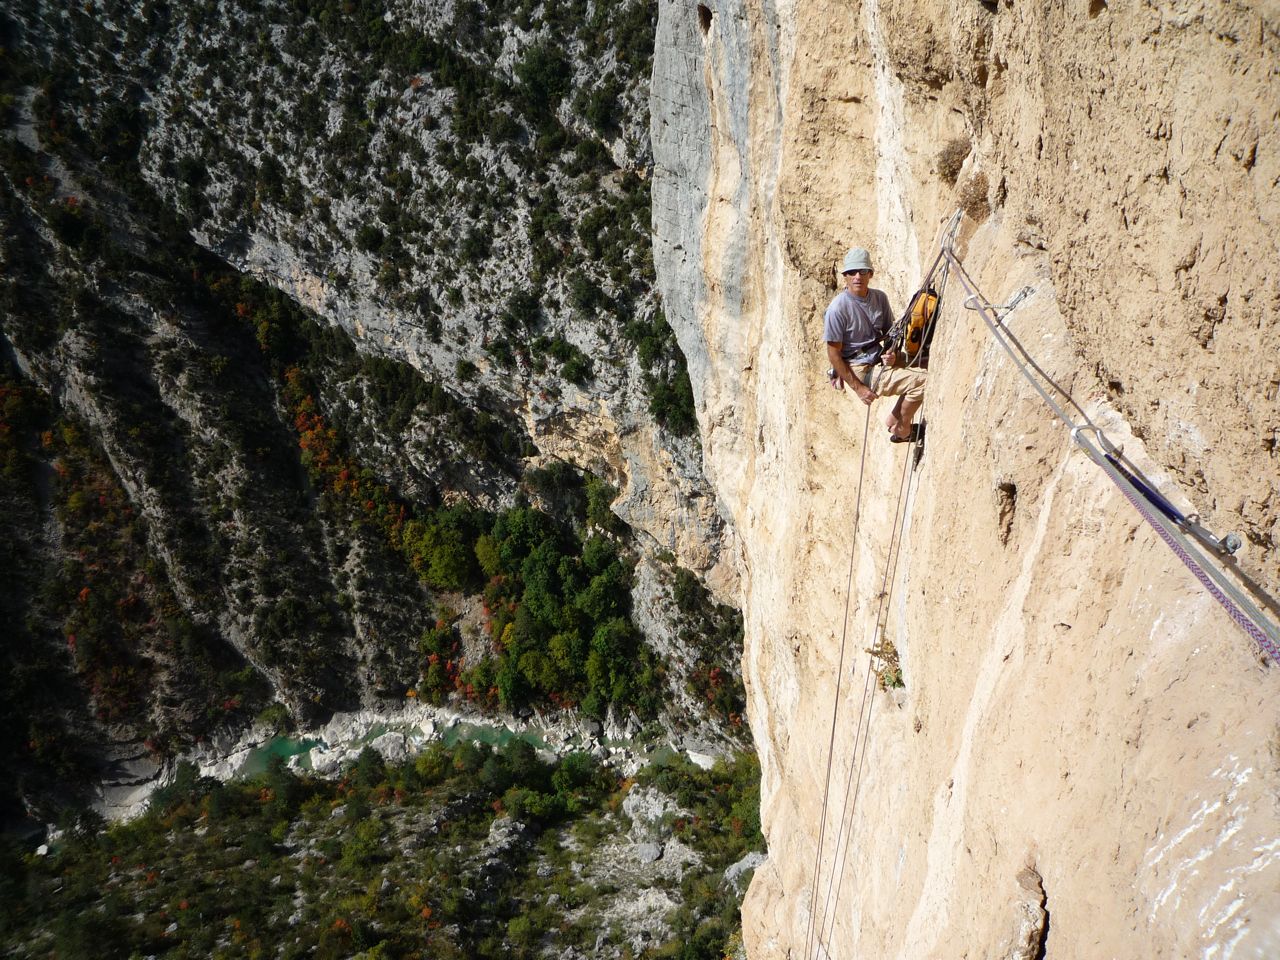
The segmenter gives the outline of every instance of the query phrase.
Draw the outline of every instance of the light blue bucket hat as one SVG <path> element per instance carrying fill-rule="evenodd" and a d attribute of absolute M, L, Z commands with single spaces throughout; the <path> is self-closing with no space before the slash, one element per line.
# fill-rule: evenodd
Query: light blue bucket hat
<path fill-rule="evenodd" d="M 863 248 L 858 247 L 851 249 L 846 253 L 841 270 L 842 274 L 854 270 L 873 270 L 870 252 Z"/>

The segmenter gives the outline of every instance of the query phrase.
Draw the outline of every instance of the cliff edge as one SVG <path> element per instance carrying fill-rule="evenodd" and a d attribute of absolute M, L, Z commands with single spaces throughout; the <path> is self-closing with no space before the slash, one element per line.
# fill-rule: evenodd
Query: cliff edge
<path fill-rule="evenodd" d="M 900 654 L 904 689 L 870 693 L 870 721 L 858 722 L 906 450 L 890 444 L 872 410 L 857 540 L 851 524 L 866 419 L 861 404 L 826 387 L 819 315 L 836 288 L 835 264 L 848 245 L 871 247 L 879 268 L 875 280 L 899 310 L 931 258 L 942 221 L 959 204 L 967 215 L 958 247 L 971 273 L 994 303 L 1030 288 L 1007 322 L 1021 340 L 1177 505 L 1245 538 L 1241 561 L 1273 597 L 1280 594 L 1280 431 L 1275 222 L 1280 216 L 1280 26 L 1264 5 L 1082 3 L 1047 7 L 870 0 L 856 3 L 661 3 L 652 99 L 655 261 L 668 316 L 688 357 L 709 475 L 737 542 L 750 718 L 764 771 L 763 818 L 770 851 L 742 910 L 750 957 L 1276 956 L 1280 946 L 1280 728 L 1275 713 L 1280 677 L 1070 437 L 994 345 L 953 284 L 935 345 L 926 408 L 928 443 L 911 483 L 885 634 Z M 837 685 L 850 550 L 852 579 L 844 677 Z"/>

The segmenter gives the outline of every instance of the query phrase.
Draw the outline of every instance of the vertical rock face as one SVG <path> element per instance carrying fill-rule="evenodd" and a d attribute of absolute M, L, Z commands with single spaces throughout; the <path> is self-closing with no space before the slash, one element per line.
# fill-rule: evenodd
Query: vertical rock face
<path fill-rule="evenodd" d="M 1280 951 L 1280 735 L 1277 674 L 1069 436 L 992 342 L 953 281 L 935 344 L 926 405 L 928 445 L 916 470 L 884 435 L 882 415 L 826 388 L 820 322 L 844 248 L 867 245 L 879 264 L 875 280 L 899 309 L 933 258 L 942 221 L 958 205 L 967 211 L 958 246 L 971 275 L 995 304 L 1031 288 L 1007 323 L 1042 365 L 1182 509 L 1199 513 L 1212 530 L 1244 535 L 1243 564 L 1273 598 L 1279 593 L 1277 426 L 1276 240 L 1280 34 L 1262 8 L 1090 3 L 1043 8 L 906 1 L 743 3 L 662 4 L 653 91 L 655 257 L 666 309 L 690 363 L 708 474 L 737 536 L 751 722 L 764 768 L 764 816 L 770 851 L 743 908 L 750 956 L 1008 956 L 1272 956 Z M 886 695 L 867 680 L 877 618 L 900 654 L 906 688 Z M 890 555 L 894 513 L 905 490 L 900 552 Z"/>

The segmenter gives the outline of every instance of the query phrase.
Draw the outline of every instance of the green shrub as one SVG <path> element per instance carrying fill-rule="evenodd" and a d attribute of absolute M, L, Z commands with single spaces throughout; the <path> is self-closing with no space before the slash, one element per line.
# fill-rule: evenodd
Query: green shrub
<path fill-rule="evenodd" d="M 467 231 L 458 251 L 463 263 L 471 265 L 478 265 L 489 255 L 492 244 L 492 232 L 483 226 Z"/>
<path fill-rule="evenodd" d="M 697 423 L 692 390 L 687 370 L 682 363 L 670 380 L 656 378 L 652 381 L 649 408 L 656 421 L 677 436 L 687 436 L 696 432 Z"/>
<path fill-rule="evenodd" d="M 365 252 L 374 253 L 382 249 L 386 241 L 385 233 L 377 226 L 372 224 L 364 224 L 357 232 L 355 239 L 356 246 Z"/>
<path fill-rule="evenodd" d="M 514 349 L 510 341 L 505 338 L 499 337 L 491 340 L 486 346 L 486 350 L 498 366 L 508 369 L 514 368 L 516 360 Z"/>
<path fill-rule="evenodd" d="M 591 378 L 592 372 L 590 361 L 580 353 L 565 362 L 561 369 L 561 373 L 564 378 L 575 385 L 582 386 Z"/>
<path fill-rule="evenodd" d="M 572 76 L 572 69 L 565 55 L 548 43 L 538 43 L 528 49 L 520 62 L 516 65 L 515 72 L 520 84 L 519 91 L 527 113 L 535 121 L 547 122 L 569 89 Z"/>

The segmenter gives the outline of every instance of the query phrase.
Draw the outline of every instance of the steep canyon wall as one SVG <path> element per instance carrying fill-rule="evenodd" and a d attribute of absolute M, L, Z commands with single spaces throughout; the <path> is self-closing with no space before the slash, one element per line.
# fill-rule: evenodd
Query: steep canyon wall
<path fill-rule="evenodd" d="M 764 818 L 770 851 L 743 908 L 751 957 L 1223 956 L 1273 957 L 1280 949 L 1280 755 L 1276 673 L 1056 421 L 990 340 L 953 282 L 929 373 L 927 450 L 913 474 L 885 633 L 901 654 L 905 689 L 871 694 L 865 748 L 855 741 L 905 452 L 887 442 L 878 405 L 869 419 L 860 529 L 851 530 L 866 420 L 861 404 L 826 387 L 819 324 L 845 247 L 870 246 L 879 266 L 875 281 L 900 308 L 932 256 L 941 222 L 959 204 L 967 213 L 958 244 L 969 270 L 994 303 L 1031 288 L 1008 322 L 1040 362 L 1181 507 L 1245 538 L 1242 561 L 1272 596 L 1280 592 L 1280 435 L 1275 222 L 1280 215 L 1280 22 L 1266 4 L 935 4 L 919 0 L 757 3 L 662 3 L 653 92 L 655 262 L 667 312 L 689 359 L 709 475 L 738 543 L 751 722 L 764 767 Z M 851 548 L 853 584 L 824 823 L 824 794 Z"/>

